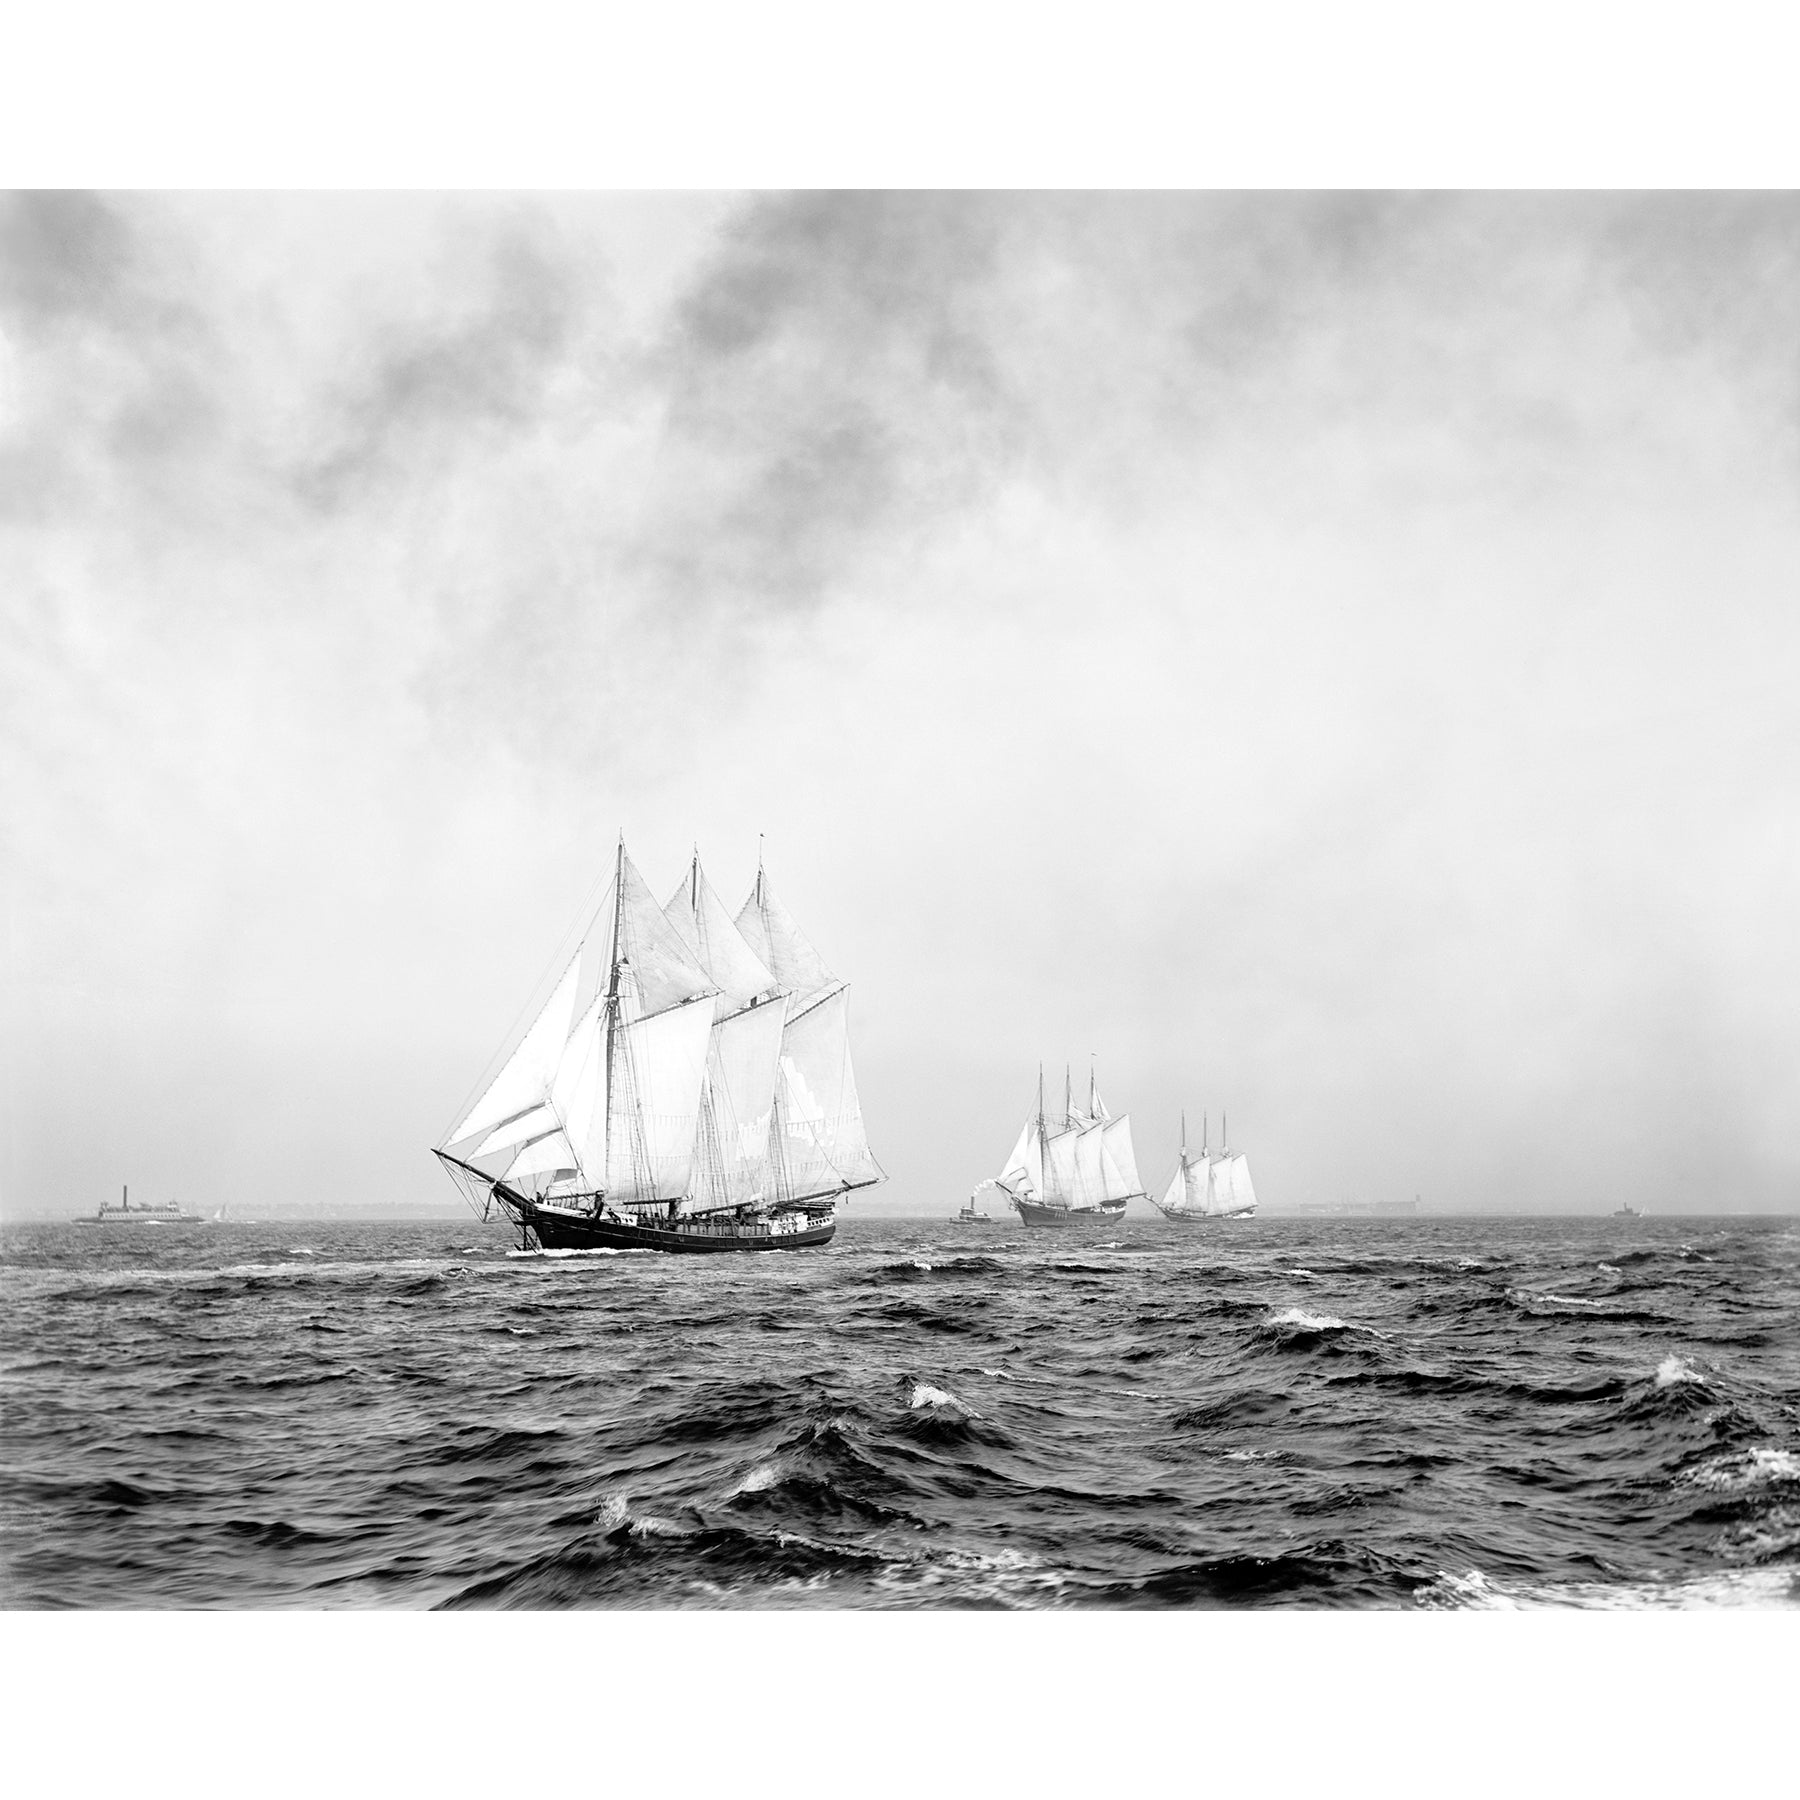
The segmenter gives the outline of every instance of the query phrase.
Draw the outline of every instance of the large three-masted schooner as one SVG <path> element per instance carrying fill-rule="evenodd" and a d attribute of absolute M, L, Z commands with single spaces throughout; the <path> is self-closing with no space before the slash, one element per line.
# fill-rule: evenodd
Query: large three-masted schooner
<path fill-rule="evenodd" d="M 1225 1123 L 1222 1119 L 1223 1146 L 1215 1152 L 1207 1149 L 1204 1119 L 1202 1148 L 1198 1159 L 1189 1157 L 1184 1112 L 1178 1168 L 1162 1199 L 1151 1201 L 1166 1218 L 1184 1223 L 1254 1215 L 1257 1203 L 1245 1155 L 1229 1150 Z"/>
<path fill-rule="evenodd" d="M 526 1247 L 710 1252 L 801 1248 L 830 1242 L 839 1198 L 883 1178 L 866 1142 L 848 1044 L 848 993 L 776 898 L 760 866 L 752 893 L 734 921 L 707 882 L 696 854 L 682 887 L 660 908 L 620 841 L 613 880 L 541 1011 L 472 1106 L 433 1152 L 484 1214 L 497 1202 L 518 1226 Z"/>
<path fill-rule="evenodd" d="M 1130 1199 L 1146 1197 L 1137 1172 L 1128 1116 L 1112 1117 L 1100 1096 L 1092 1073 L 1086 1108 L 1076 1108 L 1066 1075 L 1063 1114 L 1058 1118 L 1047 1113 L 1041 1069 L 1037 1103 L 1000 1175 L 976 1190 L 978 1194 L 990 1185 L 998 1189 L 1028 1225 L 1059 1227 L 1117 1220 Z"/>

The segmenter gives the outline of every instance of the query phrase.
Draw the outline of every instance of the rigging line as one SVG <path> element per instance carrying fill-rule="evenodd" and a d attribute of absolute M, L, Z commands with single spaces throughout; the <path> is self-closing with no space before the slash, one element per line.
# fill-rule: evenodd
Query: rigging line
<path fill-rule="evenodd" d="M 592 885 L 572 925 L 565 932 L 557 948 L 501 1041 L 501 1046 L 445 1125 L 439 1144 L 450 1141 L 447 1135 L 468 1112 L 476 1099 L 497 1076 L 507 1058 L 517 1047 L 520 1025 L 536 1004 L 538 1013 L 547 1005 L 554 987 L 545 987 L 552 975 L 562 971 L 580 946 L 597 913 L 607 877 L 603 872 Z"/>
<path fill-rule="evenodd" d="M 829 1000 L 847 991 L 850 983 L 834 978 L 832 983 L 807 999 L 798 1009 L 786 1015 L 784 1021 L 784 1032 Z"/>

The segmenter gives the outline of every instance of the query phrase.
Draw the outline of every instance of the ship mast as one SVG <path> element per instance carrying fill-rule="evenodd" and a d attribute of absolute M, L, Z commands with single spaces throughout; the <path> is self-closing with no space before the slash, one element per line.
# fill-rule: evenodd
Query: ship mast
<path fill-rule="evenodd" d="M 1040 1065 L 1039 1086 L 1037 1112 L 1040 1162 L 1040 1169 L 1044 1168 L 1047 1149 L 1047 1133 L 1044 1112 L 1044 1075 L 1042 1062 Z"/>
<path fill-rule="evenodd" d="M 625 851 L 621 829 L 617 849 L 608 992 L 606 999 L 606 1048 L 604 1104 L 609 1125 L 607 1136 L 610 1142 L 610 1122 L 614 1089 L 616 1043 L 619 1024 L 619 950 L 621 919 L 624 903 L 623 867 Z M 606 1172 L 604 1168 L 599 1173 L 599 1188 L 595 1197 L 595 1212 L 600 1210 L 600 1196 L 605 1192 Z"/>

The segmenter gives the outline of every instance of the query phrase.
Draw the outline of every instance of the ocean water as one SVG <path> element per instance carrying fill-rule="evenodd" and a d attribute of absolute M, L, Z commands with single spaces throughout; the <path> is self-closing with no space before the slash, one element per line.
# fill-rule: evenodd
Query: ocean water
<path fill-rule="evenodd" d="M 124 1229 L 14 1224 L 0 1233 L 0 1603 L 16 1607 L 1616 1607 L 1800 1605 L 1800 1224 L 1791 1219 L 1254 1220 L 1191 1230 L 1139 1219 L 1077 1235 L 851 1213 L 827 1251 L 744 1257 L 519 1256 L 501 1229 L 470 1223 L 218 1225 Z"/>

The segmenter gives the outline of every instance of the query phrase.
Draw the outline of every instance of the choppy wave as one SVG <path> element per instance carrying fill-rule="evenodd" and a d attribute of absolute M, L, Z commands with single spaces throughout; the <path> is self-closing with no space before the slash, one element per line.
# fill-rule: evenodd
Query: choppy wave
<path fill-rule="evenodd" d="M 1795 1605 L 1800 1546 L 1800 1265 L 1788 1221 L 1638 1221 L 1624 1245 L 1610 1221 L 1252 1221 L 1201 1241 L 1160 1221 L 1127 1220 L 1103 1243 L 1025 1231 L 979 1243 L 952 1222 L 874 1222 L 851 1214 L 829 1251 L 756 1258 L 663 1258 L 647 1252 L 519 1253 L 497 1227 L 217 1225 L 207 1233 L 109 1234 L 15 1226 L 0 1236 L 0 1600 L 13 1606 L 771 1606 L 1639 1608 Z"/>

